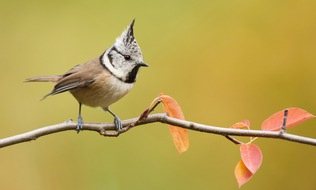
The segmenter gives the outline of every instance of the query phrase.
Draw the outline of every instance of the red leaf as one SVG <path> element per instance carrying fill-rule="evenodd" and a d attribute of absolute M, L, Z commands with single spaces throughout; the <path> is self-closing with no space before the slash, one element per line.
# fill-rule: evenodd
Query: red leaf
<path fill-rule="evenodd" d="M 169 128 L 175 145 L 179 153 L 182 153 L 188 150 L 189 144 L 188 134 L 186 129 L 170 125 L 169 124 Z M 179 105 L 176 101 L 176 100 L 169 96 L 165 95 L 161 95 L 158 97 L 162 100 L 164 111 L 168 113 L 170 117 L 176 118 L 179 119 L 184 120 L 184 115 Z"/>
<path fill-rule="evenodd" d="M 253 175 L 251 172 L 246 166 L 242 160 L 240 160 L 236 166 L 235 169 L 234 174 L 235 172 L 235 176 L 237 180 L 239 187 L 240 187 L 248 181 L 250 180 Z"/>
<path fill-rule="evenodd" d="M 315 116 L 304 110 L 299 108 L 288 108 L 288 115 L 287 119 L 286 128 L 288 128 L 299 124 L 309 119 L 314 118 L 316 117 L 316 116 Z M 261 128 L 262 130 L 275 131 L 280 130 L 281 126 L 282 127 L 284 115 L 284 110 L 283 110 L 274 114 L 267 119 L 263 122 Z"/>
<path fill-rule="evenodd" d="M 245 165 L 249 170 L 254 175 L 259 168 L 262 162 L 262 153 L 259 147 L 253 144 L 241 144 L 240 147 L 240 151 L 242 160 Z"/>

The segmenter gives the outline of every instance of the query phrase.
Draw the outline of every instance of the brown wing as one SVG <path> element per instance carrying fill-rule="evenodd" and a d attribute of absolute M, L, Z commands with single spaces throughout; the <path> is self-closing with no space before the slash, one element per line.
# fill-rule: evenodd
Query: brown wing
<path fill-rule="evenodd" d="M 48 96 L 58 94 L 64 92 L 86 87 L 92 84 L 93 84 L 94 80 L 103 70 L 98 57 L 93 59 L 83 64 L 75 66 L 63 75 L 54 87 L 54 89 L 49 94 L 45 95 L 43 99 L 47 97 Z"/>

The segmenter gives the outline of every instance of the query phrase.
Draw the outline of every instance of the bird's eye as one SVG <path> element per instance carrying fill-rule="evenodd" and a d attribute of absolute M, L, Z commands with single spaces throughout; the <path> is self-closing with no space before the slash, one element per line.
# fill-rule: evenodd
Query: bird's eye
<path fill-rule="evenodd" d="M 126 60 L 130 60 L 131 59 L 130 55 L 124 55 L 124 59 Z"/>

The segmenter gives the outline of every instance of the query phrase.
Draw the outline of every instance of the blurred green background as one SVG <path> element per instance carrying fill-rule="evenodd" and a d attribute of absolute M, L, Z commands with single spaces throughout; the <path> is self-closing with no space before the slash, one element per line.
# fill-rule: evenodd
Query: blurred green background
<path fill-rule="evenodd" d="M 250 1 L 245 0 L 181 1 L 39 1 L 1 0 L 0 13 L 0 50 L 1 68 L 0 72 L 1 98 L 1 138 L 62 122 L 71 118 L 76 119 L 78 106 L 74 98 L 67 93 L 39 101 L 54 85 L 46 83 L 28 84 L 22 82 L 25 78 L 41 75 L 62 74 L 73 66 L 82 63 L 100 54 L 113 43 L 132 19 L 136 18 L 135 35 L 144 55 L 144 59 L 151 67 L 141 69 L 137 83 L 131 93 L 110 108 L 123 119 L 137 117 L 160 92 L 170 95 L 180 103 L 187 119 L 196 122 L 225 127 L 242 120 L 249 119 L 253 129 L 259 129 L 262 121 L 275 112 L 288 107 L 301 107 L 316 115 L 316 70 L 316 1 L 310 0 L 297 1 L 269 0 Z M 78 189 L 239 189 L 233 173 L 234 168 L 240 158 L 237 146 L 220 136 L 189 131 L 190 143 L 189 151 L 181 155 L 177 153 L 167 128 L 164 124 L 155 123 L 134 129 L 118 138 L 103 138 L 96 133 L 84 131 L 77 135 L 75 130 L 51 135 L 29 142 L 0 149 L 0 189 Z M 259 171 L 242 189 L 316 189 L 315 171 L 316 148 L 311 146 L 270 139 L 259 139 L 255 143 L 261 147 L 264 157 L 263 163 Z M 99 109 L 83 107 L 83 116 L 86 121 L 100 122 L 112 121 L 112 117 Z M 288 132 L 316 138 L 316 121 L 311 120 Z"/>

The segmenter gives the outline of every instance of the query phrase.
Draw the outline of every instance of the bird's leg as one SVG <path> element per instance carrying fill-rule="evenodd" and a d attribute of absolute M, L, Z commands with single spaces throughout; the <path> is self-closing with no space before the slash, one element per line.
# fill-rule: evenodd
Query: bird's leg
<path fill-rule="evenodd" d="M 79 101 L 79 111 L 77 125 L 77 127 L 76 130 L 78 134 L 82 129 L 83 127 L 83 119 L 81 115 L 81 105 L 82 105 Z"/>
<path fill-rule="evenodd" d="M 114 118 L 114 123 L 116 127 L 116 129 L 118 132 L 122 130 L 123 127 L 121 121 L 119 117 L 111 111 L 110 112 L 109 108 L 104 108 L 104 110 L 109 112 Z"/>

